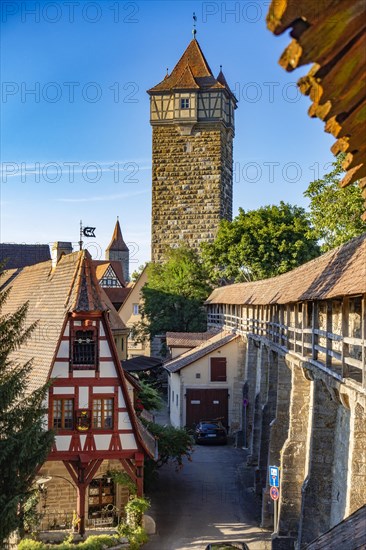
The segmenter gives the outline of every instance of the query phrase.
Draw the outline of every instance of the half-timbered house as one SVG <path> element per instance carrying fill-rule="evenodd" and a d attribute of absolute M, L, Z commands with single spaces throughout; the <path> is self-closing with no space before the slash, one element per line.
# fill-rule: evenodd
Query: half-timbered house
<path fill-rule="evenodd" d="M 44 423 L 55 431 L 55 442 L 46 462 L 39 471 L 38 484 L 43 490 L 44 527 L 66 524 L 75 509 L 78 515 L 79 531 L 83 533 L 87 524 L 101 524 L 108 511 L 120 512 L 126 496 L 122 488 L 113 485 L 111 471 L 123 469 L 137 485 L 137 494 L 142 495 L 144 456 L 154 456 L 154 441 L 139 423 L 134 411 L 130 389 L 122 370 L 113 333 L 120 335 L 128 332 L 105 292 L 98 283 L 93 262 L 88 252 L 83 250 L 18 270 L 8 271 L 3 279 L 3 288 L 12 288 L 2 314 L 13 312 L 22 303 L 29 302 L 28 323 L 38 321 L 37 328 L 29 342 L 14 353 L 13 360 L 22 363 L 33 358 L 30 389 L 36 389 L 47 381 L 51 381 L 46 404 L 49 413 Z"/>

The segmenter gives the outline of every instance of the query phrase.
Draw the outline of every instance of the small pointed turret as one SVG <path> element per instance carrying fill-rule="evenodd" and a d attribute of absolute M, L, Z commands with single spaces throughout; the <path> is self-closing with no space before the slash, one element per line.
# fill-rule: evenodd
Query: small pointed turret
<path fill-rule="evenodd" d="M 124 241 L 118 218 L 117 220 L 112 237 L 111 241 L 106 250 L 105 256 L 107 260 L 112 261 L 118 261 L 121 263 L 124 277 L 125 281 L 129 281 L 129 249 Z"/>

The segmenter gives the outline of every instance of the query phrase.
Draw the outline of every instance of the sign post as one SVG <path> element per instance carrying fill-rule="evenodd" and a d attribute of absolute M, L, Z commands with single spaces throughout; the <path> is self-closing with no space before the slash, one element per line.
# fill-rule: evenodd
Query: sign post
<path fill-rule="evenodd" d="M 279 467 L 275 466 L 269 466 L 269 473 L 270 495 L 274 503 L 274 532 L 278 531 L 277 530 L 278 518 L 278 510 L 279 488 Z"/>
<path fill-rule="evenodd" d="M 244 398 L 243 399 L 243 444 L 244 448 L 247 448 L 247 415 L 248 399 Z"/>

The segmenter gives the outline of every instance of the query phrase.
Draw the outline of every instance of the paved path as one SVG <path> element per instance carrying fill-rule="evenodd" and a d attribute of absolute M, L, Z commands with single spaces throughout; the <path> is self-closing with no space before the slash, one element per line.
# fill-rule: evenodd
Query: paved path
<path fill-rule="evenodd" d="M 238 540 L 245 541 L 251 550 L 270 550 L 270 533 L 259 528 L 257 515 L 258 509 L 253 492 L 245 487 L 251 486 L 251 472 L 245 468 L 245 451 L 229 446 L 195 446 L 192 462 L 186 461 L 182 470 L 177 473 L 171 464 L 160 469 L 159 480 L 147 494 L 152 499 L 152 506 L 148 513 L 156 520 L 157 534 L 151 536 L 149 541 L 142 550 L 204 550 L 207 543 L 217 540 Z"/>

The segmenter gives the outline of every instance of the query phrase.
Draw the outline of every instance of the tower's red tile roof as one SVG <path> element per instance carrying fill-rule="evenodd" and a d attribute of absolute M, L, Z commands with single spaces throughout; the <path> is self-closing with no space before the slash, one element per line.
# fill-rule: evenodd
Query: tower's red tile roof
<path fill-rule="evenodd" d="M 126 244 L 123 239 L 119 221 L 117 220 L 111 241 L 106 250 L 123 251 L 129 251 L 129 250 Z"/>
<path fill-rule="evenodd" d="M 223 75 L 220 80 L 215 78 L 201 49 L 197 40 L 192 39 L 187 48 L 178 62 L 170 75 L 166 75 L 164 79 L 158 84 L 149 90 L 148 93 L 152 93 L 167 92 L 172 90 L 197 89 L 226 89 L 230 95 L 233 95 Z"/>

